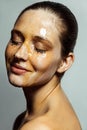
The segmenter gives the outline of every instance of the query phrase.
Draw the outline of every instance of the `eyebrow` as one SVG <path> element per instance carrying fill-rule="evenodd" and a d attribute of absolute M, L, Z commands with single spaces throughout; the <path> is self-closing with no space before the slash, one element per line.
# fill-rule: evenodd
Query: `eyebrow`
<path fill-rule="evenodd" d="M 23 34 L 19 31 L 15 29 L 14 28 L 11 32 L 12 36 L 14 33 L 16 34 L 24 41 L 25 38 L 24 38 Z"/>
<path fill-rule="evenodd" d="M 50 41 L 46 38 L 39 36 L 34 36 L 33 40 L 37 42 L 40 42 L 46 45 L 47 47 L 52 48 L 53 46 L 52 42 Z"/>
<path fill-rule="evenodd" d="M 33 40 L 36 42 L 40 42 L 46 45 L 47 47 L 52 48 L 53 46 L 52 42 L 46 38 L 45 38 L 41 36 L 36 35 L 36 36 L 33 37 Z M 24 42 L 25 39 L 22 33 L 23 32 L 18 31 L 20 30 L 13 29 L 11 32 L 11 34 L 15 34 L 13 33 L 17 34 Z"/>

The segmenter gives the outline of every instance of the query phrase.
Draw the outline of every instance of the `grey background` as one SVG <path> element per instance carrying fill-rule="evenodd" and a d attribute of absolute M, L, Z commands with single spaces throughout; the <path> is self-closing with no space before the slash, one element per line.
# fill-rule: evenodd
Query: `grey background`
<path fill-rule="evenodd" d="M 36 0 L 11 0 L 0 0 L 0 58 L 1 56 L 0 61 L 0 130 L 12 130 L 12 125 L 14 121 L 14 120 L 18 114 L 25 110 L 25 99 L 21 89 L 16 88 L 10 85 L 7 78 L 5 64 L 4 55 L 4 51 L 8 41 L 9 41 L 10 36 L 10 32 L 16 19 L 18 15 L 21 11 L 23 9 L 31 3 L 36 2 L 38 1 Z M 81 0 L 83 1 L 75 0 L 55 0 L 64 4 L 70 8 L 77 18 L 79 26 L 79 31 L 77 43 L 75 50 L 75 61 L 73 65 L 70 70 L 66 73 L 62 81 L 62 85 L 64 89 L 64 90 L 72 104 L 78 116 L 82 126 L 83 130 L 87 130 L 87 84 L 87 74 L 86 76 L 87 70 L 87 24 L 87 0 Z"/>

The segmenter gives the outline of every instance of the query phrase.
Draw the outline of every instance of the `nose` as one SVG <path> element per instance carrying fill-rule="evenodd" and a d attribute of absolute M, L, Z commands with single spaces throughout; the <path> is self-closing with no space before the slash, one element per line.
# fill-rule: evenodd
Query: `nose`
<path fill-rule="evenodd" d="M 21 59 L 25 61 L 28 59 L 28 49 L 26 45 L 22 45 L 17 51 L 15 54 L 15 57 L 19 59 Z"/>

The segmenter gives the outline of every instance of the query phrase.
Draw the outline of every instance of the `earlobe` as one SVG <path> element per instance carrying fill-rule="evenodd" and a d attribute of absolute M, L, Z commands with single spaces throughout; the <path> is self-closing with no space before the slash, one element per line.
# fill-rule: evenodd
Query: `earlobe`
<path fill-rule="evenodd" d="M 72 65 L 74 61 L 74 54 L 73 53 L 69 53 L 67 57 L 66 57 L 61 61 L 60 66 L 59 66 L 57 71 L 58 73 L 62 73 L 68 70 Z"/>

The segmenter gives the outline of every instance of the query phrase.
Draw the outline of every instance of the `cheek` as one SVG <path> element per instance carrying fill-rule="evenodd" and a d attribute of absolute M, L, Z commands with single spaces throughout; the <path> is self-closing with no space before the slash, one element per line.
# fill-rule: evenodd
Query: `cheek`
<path fill-rule="evenodd" d="M 48 70 L 49 69 L 56 66 L 54 65 L 57 65 L 57 60 L 55 60 L 54 55 L 50 54 L 49 55 L 45 54 L 41 54 L 43 55 L 39 55 L 38 57 L 34 57 L 34 59 L 32 59 L 33 63 L 34 66 L 37 71 L 41 70 L 42 71 Z"/>
<path fill-rule="evenodd" d="M 5 53 L 6 63 L 10 64 L 9 63 L 11 62 L 16 51 L 14 47 L 8 44 L 6 48 Z"/>
<path fill-rule="evenodd" d="M 45 69 L 47 66 L 47 62 L 48 56 L 47 58 L 46 54 L 41 55 L 43 56 L 38 56 L 36 60 L 37 60 L 37 68 L 41 69 Z"/>

